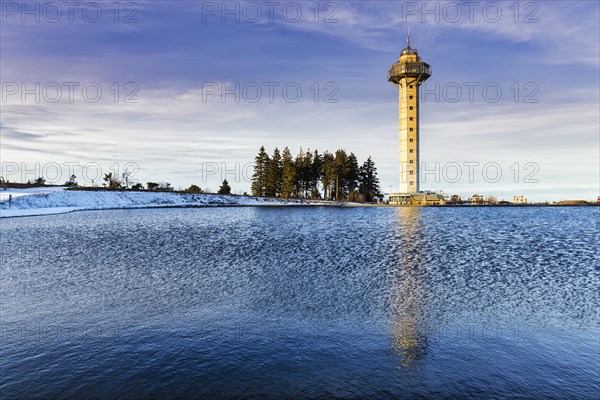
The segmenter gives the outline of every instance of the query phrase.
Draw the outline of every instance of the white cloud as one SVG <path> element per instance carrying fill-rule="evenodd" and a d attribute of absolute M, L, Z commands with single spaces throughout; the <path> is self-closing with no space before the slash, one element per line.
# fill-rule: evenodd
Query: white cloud
<path fill-rule="evenodd" d="M 356 152 L 360 160 L 372 155 L 377 163 L 384 188 L 396 184 L 397 141 L 396 97 L 391 86 L 383 96 L 370 80 L 365 82 L 362 63 L 340 65 L 340 83 L 354 88 L 353 98 L 342 97 L 339 104 L 316 104 L 306 98 L 294 105 L 278 99 L 272 104 L 264 100 L 255 104 L 228 100 L 222 104 L 218 93 L 204 101 L 202 88 L 185 86 L 180 81 L 162 88 L 141 87 L 137 104 L 111 103 L 108 98 L 110 83 L 102 83 L 107 94 L 102 102 L 91 104 L 79 99 L 72 104 L 64 101 L 56 104 L 12 101 L 2 104 L 1 154 L 3 162 L 97 162 L 103 164 L 134 162 L 140 164 L 142 180 L 169 180 L 179 186 L 197 182 L 203 162 L 245 163 L 252 160 L 258 147 L 264 144 L 269 149 L 288 145 L 294 153 L 301 147 L 334 150 L 340 147 Z M 528 189 L 552 197 L 567 187 L 574 187 L 592 198 L 598 191 L 598 90 L 587 82 L 573 78 L 574 85 L 541 86 L 544 98 L 536 105 L 516 104 L 455 103 L 424 104 L 422 111 L 422 154 L 425 161 L 496 161 L 507 167 L 516 162 L 538 162 L 543 183 Z M 485 38 L 532 47 L 528 66 L 555 64 L 558 72 L 570 73 L 565 64 L 574 63 L 598 67 L 598 4 L 589 2 L 539 2 L 538 24 L 514 23 L 511 17 L 494 24 L 478 18 L 474 23 L 457 24 L 428 22 L 410 24 L 420 43 L 447 40 L 457 30 L 472 32 Z M 308 13 L 302 22 L 285 25 L 291 30 L 314 33 L 316 37 L 332 36 L 367 49 L 398 52 L 404 44 L 405 25 L 397 2 L 339 2 L 338 24 L 313 23 Z M 16 58 L 2 60 L 3 79 L 27 76 L 30 71 L 61 81 L 94 81 L 112 67 L 112 63 L 103 64 L 93 57 L 75 57 L 77 76 L 61 75 L 63 60 L 58 56 L 42 63 L 37 54 L 23 53 Z M 508 183 L 480 188 L 466 185 L 469 192 L 522 189 Z M 154 54 L 135 54 L 135 62 L 150 63 Z M 385 85 L 385 64 L 379 78 Z M 3 47 L 7 40 L 3 29 Z M 249 188 L 245 182 L 238 187 Z"/>

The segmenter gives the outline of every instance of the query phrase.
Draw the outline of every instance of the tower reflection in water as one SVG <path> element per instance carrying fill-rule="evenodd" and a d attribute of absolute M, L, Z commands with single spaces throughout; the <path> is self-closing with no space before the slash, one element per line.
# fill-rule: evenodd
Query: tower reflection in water
<path fill-rule="evenodd" d="M 426 285 L 424 264 L 426 260 L 424 234 L 421 219 L 421 209 L 417 207 L 398 207 L 396 212 L 397 224 L 395 235 L 395 256 L 397 261 L 390 269 L 392 278 L 391 299 L 391 331 L 394 350 L 402 357 L 402 367 L 409 368 L 415 367 L 419 361 L 427 355 L 428 341 L 426 334 L 426 320 L 424 311 L 425 293 Z"/>

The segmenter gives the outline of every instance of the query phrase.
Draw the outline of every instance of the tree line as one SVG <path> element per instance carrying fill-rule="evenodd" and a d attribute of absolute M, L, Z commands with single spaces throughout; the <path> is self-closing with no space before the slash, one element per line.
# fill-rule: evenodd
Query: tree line
<path fill-rule="evenodd" d="M 270 197 L 324 199 L 328 200 L 370 202 L 381 196 L 376 166 L 370 156 L 360 165 L 354 153 L 348 153 L 343 149 L 339 149 L 332 153 L 325 151 L 322 155 L 317 150 L 311 151 L 300 150 L 294 158 L 287 146 L 281 153 L 277 147 L 270 156 L 262 145 L 255 159 L 251 190 L 253 196 Z"/>
<path fill-rule="evenodd" d="M 131 185 L 131 190 L 163 191 L 171 192 L 175 190 L 171 184 L 167 182 L 147 182 L 146 188 L 139 182 Z M 105 186 L 110 189 L 128 189 L 129 187 L 128 175 L 123 174 L 123 178 L 125 182 L 125 186 L 123 186 L 122 181 L 113 176 L 112 172 L 104 175 Z M 231 194 L 231 188 L 227 180 L 225 178 L 219 188 L 217 194 L 227 195 Z M 198 186 L 192 183 L 184 192 L 197 194 L 205 192 Z"/>

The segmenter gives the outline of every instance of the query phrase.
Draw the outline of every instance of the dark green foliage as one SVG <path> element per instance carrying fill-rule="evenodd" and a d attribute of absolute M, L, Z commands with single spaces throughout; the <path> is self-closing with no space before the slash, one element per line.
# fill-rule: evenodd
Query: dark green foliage
<path fill-rule="evenodd" d="M 76 181 L 76 177 L 73 173 L 73 175 L 71 175 L 69 180 L 65 182 L 65 184 L 64 185 L 68 187 L 73 187 L 78 186 L 78 183 Z"/>
<path fill-rule="evenodd" d="M 282 197 L 289 198 L 294 196 L 294 192 L 296 177 L 296 170 L 293 158 L 289 149 L 285 147 L 282 154 L 282 177 L 281 181 L 282 187 Z"/>
<path fill-rule="evenodd" d="M 357 158 L 354 153 L 350 153 L 347 160 L 347 174 L 346 179 L 349 193 L 355 192 L 359 186 L 359 170 L 360 170 Z"/>
<path fill-rule="evenodd" d="M 371 157 L 360 167 L 356 156 L 353 152 L 348 155 L 344 149 L 339 149 L 333 154 L 327 151 L 321 154 L 316 150 L 312 152 L 300 150 L 294 159 L 288 147 L 285 147 L 281 153 L 276 147 L 271 158 L 265 150 L 262 146 L 255 158 L 254 172 L 252 180 L 252 195 L 259 196 L 294 198 L 308 198 L 315 199 L 324 198 L 328 200 L 347 201 L 371 201 L 379 195 L 379 185 L 376 169 Z"/>
<path fill-rule="evenodd" d="M 174 191 L 174 189 L 171 185 L 170 183 L 166 182 L 158 182 L 160 183 L 152 182 L 147 182 L 147 190 L 152 191 Z"/>
<path fill-rule="evenodd" d="M 41 177 L 39 177 L 35 180 L 35 184 L 38 185 L 40 185 L 41 186 L 45 184 L 45 178 Z"/>
<path fill-rule="evenodd" d="M 304 198 L 309 197 L 308 194 L 310 186 L 311 179 L 312 159 L 312 154 L 310 151 L 304 152 L 301 149 L 296 158 L 295 164 L 296 168 L 296 178 L 295 191 L 298 197 Z"/>
<path fill-rule="evenodd" d="M 190 185 L 187 189 L 185 189 L 186 192 L 191 193 L 202 193 L 202 191 L 200 187 L 194 184 Z"/>
<path fill-rule="evenodd" d="M 174 191 L 174 189 L 170 183 L 168 182 L 160 182 L 158 188 L 163 191 Z"/>
<path fill-rule="evenodd" d="M 137 184 L 132 185 L 131 189 L 134 190 L 144 190 L 144 188 L 143 184 L 142 184 L 138 182 L 139 183 L 135 183 Z"/>
<path fill-rule="evenodd" d="M 323 160 L 322 156 L 318 152 L 318 150 L 315 150 L 312 156 L 312 161 L 310 169 L 309 189 L 310 197 L 313 198 L 320 198 L 321 196 L 318 185 L 321 179 L 323 167 Z"/>
<path fill-rule="evenodd" d="M 336 151 L 335 156 L 335 169 L 336 173 L 335 178 L 335 200 L 339 201 L 347 197 L 348 193 L 347 189 L 348 187 L 348 174 L 349 170 L 348 157 L 345 150 L 341 149 Z"/>
<path fill-rule="evenodd" d="M 224 195 L 228 195 L 231 194 L 231 188 L 229 185 L 227 180 L 225 179 L 220 187 L 218 191 L 218 194 Z"/>
<path fill-rule="evenodd" d="M 373 161 L 370 156 L 363 164 L 360 169 L 360 178 L 359 191 L 364 197 L 366 202 L 371 202 L 375 200 L 375 198 L 380 196 L 380 192 L 379 181 L 377 177 L 377 170 Z"/>
<path fill-rule="evenodd" d="M 252 184 L 251 191 L 254 196 L 265 196 L 268 177 L 269 167 L 269 157 L 265 150 L 264 146 L 261 146 L 258 154 L 255 158 L 254 169 L 254 173 L 252 179 Z"/>
<path fill-rule="evenodd" d="M 105 174 L 103 179 L 106 183 L 105 186 L 109 189 L 121 189 L 122 187 L 121 183 L 118 179 L 114 177 L 112 171 L 111 173 Z"/>
<path fill-rule="evenodd" d="M 277 147 L 275 149 L 272 156 L 268 161 L 266 177 L 265 188 L 265 196 L 270 197 L 275 197 L 281 195 L 283 185 L 281 177 L 283 168 L 281 156 Z"/>
<path fill-rule="evenodd" d="M 336 172 L 335 157 L 330 153 L 326 151 L 323 156 L 322 166 L 322 176 L 321 181 L 324 191 L 324 198 L 330 201 L 333 197 L 336 180 L 337 173 Z"/>

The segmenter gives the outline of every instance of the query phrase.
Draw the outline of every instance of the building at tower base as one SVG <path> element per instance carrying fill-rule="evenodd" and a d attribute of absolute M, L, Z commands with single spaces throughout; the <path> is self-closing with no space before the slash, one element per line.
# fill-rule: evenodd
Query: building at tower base
<path fill-rule="evenodd" d="M 446 204 L 444 196 L 440 194 L 432 193 L 416 193 L 412 194 L 402 193 L 392 193 L 388 194 L 389 204 L 400 205 L 424 206 L 429 205 L 442 205 Z"/>

